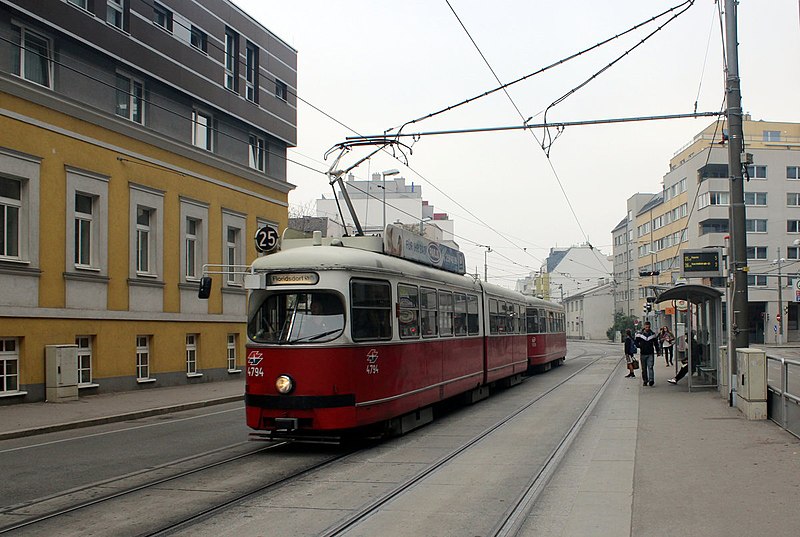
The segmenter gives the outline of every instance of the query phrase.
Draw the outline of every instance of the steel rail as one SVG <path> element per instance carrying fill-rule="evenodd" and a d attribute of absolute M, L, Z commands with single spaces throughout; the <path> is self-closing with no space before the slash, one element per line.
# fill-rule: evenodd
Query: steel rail
<path fill-rule="evenodd" d="M 446 464 L 497 430 L 513 420 L 536 403 L 561 387 L 578 375 L 605 357 L 605 355 L 592 361 L 517 409 L 498 422 L 478 434 L 460 446 L 405 481 L 386 493 L 377 498 L 348 517 L 331 526 L 319 535 L 322 537 L 335 537 L 343 534 L 356 526 L 377 512 L 380 508 L 410 489 L 440 469 Z M 585 351 L 576 357 L 582 357 L 587 352 Z"/>

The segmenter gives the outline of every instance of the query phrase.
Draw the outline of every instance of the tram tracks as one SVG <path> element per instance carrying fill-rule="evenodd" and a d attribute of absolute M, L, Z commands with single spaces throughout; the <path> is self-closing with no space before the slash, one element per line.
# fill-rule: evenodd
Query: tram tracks
<path fill-rule="evenodd" d="M 338 537 L 344 535 L 375 514 L 383 507 L 407 492 L 468 450 L 514 420 L 520 415 L 604 358 L 603 356 L 585 365 L 555 385 L 540 394 L 495 424 L 489 427 L 455 450 L 440 458 L 429 467 L 410 478 L 382 496 L 325 531 L 321 537 Z M 515 503 L 495 526 L 489 535 L 500 537 L 511 537 L 517 534 L 537 497 L 544 488 L 573 441 L 580 431 L 587 418 L 599 400 L 612 378 L 613 368 L 603 383 L 547 459 L 546 463 L 520 494 Z M 583 352 L 579 356 L 587 354 Z"/>
<path fill-rule="evenodd" d="M 107 513 L 115 511 L 114 504 L 144 502 L 138 508 L 147 513 L 147 498 L 162 496 L 157 491 L 171 490 L 176 491 L 196 489 L 197 483 L 214 480 L 206 476 L 211 472 L 235 475 L 241 472 L 226 470 L 231 466 L 286 446 L 289 442 L 277 442 L 211 462 L 173 473 L 164 477 L 148 478 L 151 474 L 157 474 L 167 468 L 179 467 L 223 450 L 253 443 L 244 442 L 163 465 L 141 472 L 78 488 L 45 498 L 5 508 L 0 511 L 0 516 L 6 519 L 23 518 L 0 528 L 0 534 L 29 535 L 51 534 L 68 535 L 72 533 L 69 526 L 77 520 L 94 518 L 86 513 L 97 509 Z M 302 458 L 295 461 L 296 468 L 290 468 L 280 475 L 256 484 L 244 485 L 242 490 L 220 494 L 229 498 L 225 503 L 215 502 L 212 508 L 205 507 L 199 511 L 190 507 L 179 521 L 172 520 L 165 525 L 151 520 L 152 528 L 146 529 L 142 523 L 114 528 L 104 525 L 102 533 L 118 535 L 134 535 L 147 534 L 158 535 L 169 529 L 177 527 L 186 519 L 192 520 L 253 495 L 258 494 L 319 469 L 344 457 L 349 453 L 333 454 L 311 454 L 308 461 Z M 89 496 L 86 500 L 70 501 L 74 496 Z M 53 504 L 66 503 L 63 507 L 51 508 L 47 506 Z M 78 524 L 84 530 L 92 524 L 83 522 Z M 130 485 L 124 484 L 131 480 L 144 482 Z M 76 530 L 75 535 L 85 532 Z"/>
<path fill-rule="evenodd" d="M 610 352 L 600 355 L 545 389 L 477 433 L 451 447 L 437 459 L 402 477 L 403 472 L 396 473 L 397 481 L 384 475 L 388 470 L 373 463 L 374 468 L 356 470 L 357 477 L 343 467 L 349 464 L 356 468 L 365 460 L 375 463 L 384 459 L 381 455 L 394 449 L 391 445 L 382 444 L 371 450 L 356 454 L 355 459 L 336 461 L 342 464 L 309 474 L 304 481 L 298 478 L 287 487 L 277 487 L 260 497 L 253 495 L 246 505 L 236 506 L 228 504 L 232 510 L 204 523 L 211 513 L 201 515 L 167 531 L 179 535 L 216 535 L 223 526 L 228 531 L 237 526 L 242 533 L 248 533 L 250 527 L 260 528 L 258 521 L 269 521 L 271 530 L 276 534 L 315 535 L 330 537 L 345 535 L 393 534 L 383 524 L 399 516 L 402 522 L 394 521 L 402 528 L 409 519 L 408 508 L 426 504 L 407 500 L 420 494 L 418 487 L 443 488 L 440 473 L 453 465 L 469 466 L 463 459 L 474 460 L 473 448 L 498 444 L 497 434 L 504 436 L 504 428 L 542 403 L 547 408 L 546 401 L 564 389 L 575 389 L 575 382 L 582 386 L 603 377 L 576 416 L 554 444 L 553 449 L 536 470 L 530 480 L 503 505 L 510 506 L 485 523 L 495 525 L 482 531 L 469 527 L 470 534 L 492 535 L 507 537 L 517 534 L 527 515 L 605 390 L 619 361 L 607 358 Z M 440 513 L 413 513 L 412 519 L 423 528 L 425 518 L 438 522 Z M 297 509 L 296 517 L 304 517 L 302 526 L 281 527 L 281 521 L 294 518 L 286 513 Z M 466 534 L 464 528 L 453 530 L 426 527 L 427 534 Z M 351 496 L 360 490 L 371 489 L 360 503 L 353 499 L 353 508 L 347 507 Z M 582 350 L 570 357 L 573 365 L 590 352 Z M 325 513 L 328 523 L 313 519 L 309 513 Z M 363 477 L 370 473 L 378 474 L 370 487 Z M 409 436 L 399 442 L 423 443 L 422 439 Z M 450 433 L 443 431 L 438 440 L 452 438 Z M 429 431 L 436 438 L 438 431 L 436 422 Z M 429 498 L 431 490 L 421 492 L 422 498 Z M 399 533 L 406 535 L 414 531 L 407 527 Z M 463 416 L 456 416 L 455 421 L 471 421 Z M 395 457 L 388 457 L 392 462 L 387 467 L 398 464 Z M 554 373 L 550 373 L 537 378 L 548 380 Z M 513 401 L 517 396 L 512 389 L 508 393 Z M 333 516 L 331 511 L 338 511 L 341 516 Z M 468 491 L 472 488 L 454 489 L 458 491 Z M 375 496 L 375 489 L 385 489 Z M 245 519 L 251 519 L 251 527 Z"/>

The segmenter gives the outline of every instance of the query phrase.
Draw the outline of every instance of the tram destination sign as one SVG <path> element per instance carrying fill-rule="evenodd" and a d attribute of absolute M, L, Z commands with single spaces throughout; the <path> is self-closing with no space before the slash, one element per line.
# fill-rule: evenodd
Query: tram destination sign
<path fill-rule="evenodd" d="M 708 249 L 688 250 L 681 251 L 681 275 L 686 278 L 723 277 L 722 249 L 716 248 L 706 248 Z"/>

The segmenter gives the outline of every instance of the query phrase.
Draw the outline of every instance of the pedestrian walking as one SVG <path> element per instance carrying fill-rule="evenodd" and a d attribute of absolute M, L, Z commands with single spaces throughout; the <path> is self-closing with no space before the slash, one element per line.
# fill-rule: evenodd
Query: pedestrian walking
<path fill-rule="evenodd" d="M 664 326 L 660 329 L 659 338 L 659 344 L 663 350 L 663 354 L 667 366 L 674 365 L 673 354 L 673 346 L 675 339 L 674 335 L 671 332 L 668 327 Z"/>
<path fill-rule="evenodd" d="M 635 370 L 634 364 L 637 347 L 630 329 L 627 329 L 625 339 L 623 343 L 626 362 L 629 373 L 625 378 L 635 378 L 634 370 Z"/>
<path fill-rule="evenodd" d="M 655 353 L 659 350 L 658 334 L 652 331 L 650 322 L 645 322 L 643 331 L 636 335 L 635 340 L 636 344 L 639 349 L 643 383 L 644 386 L 653 386 L 655 377 L 654 372 Z"/>

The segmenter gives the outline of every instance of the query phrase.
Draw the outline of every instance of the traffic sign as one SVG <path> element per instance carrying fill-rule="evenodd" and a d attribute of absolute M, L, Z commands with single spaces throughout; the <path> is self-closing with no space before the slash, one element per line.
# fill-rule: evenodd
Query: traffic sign
<path fill-rule="evenodd" d="M 279 235 L 277 227 L 268 224 L 262 227 L 257 230 L 254 238 L 257 251 L 262 252 L 271 252 L 276 249 L 278 245 Z"/>

